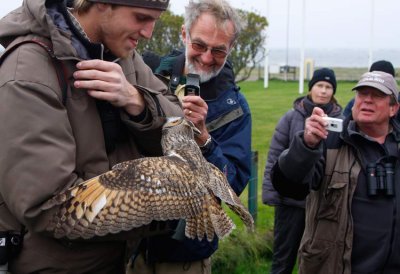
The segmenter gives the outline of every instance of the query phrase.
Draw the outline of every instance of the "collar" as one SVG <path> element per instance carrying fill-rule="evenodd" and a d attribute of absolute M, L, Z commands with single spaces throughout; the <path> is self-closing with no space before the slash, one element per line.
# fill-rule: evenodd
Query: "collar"
<path fill-rule="evenodd" d="M 75 28 L 85 39 L 91 43 L 90 39 L 89 38 L 79 22 L 73 14 L 72 11 L 74 10 L 71 8 L 67 8 L 67 13 L 72 24 Z"/>
<path fill-rule="evenodd" d="M 314 107 L 316 107 L 316 106 L 322 109 L 323 109 L 324 113 L 328 113 L 327 114 L 331 113 L 334 107 L 333 103 L 331 102 L 328 103 L 324 105 L 318 105 L 313 102 L 310 98 L 309 96 L 305 96 L 303 102 L 304 107 L 309 116 L 312 112 Z"/>
<path fill-rule="evenodd" d="M 104 45 L 100 43 L 92 43 L 80 24 L 79 22 L 71 12 L 74 9 L 67 8 L 64 4 L 59 11 L 63 14 L 64 18 L 75 38 L 71 38 L 79 41 L 83 46 L 85 48 L 86 52 L 89 56 L 80 56 L 86 59 L 98 59 L 115 62 L 120 59 L 113 55 L 110 51 L 105 49 Z"/>
<path fill-rule="evenodd" d="M 360 130 L 355 121 L 351 119 L 351 120 L 348 121 L 347 129 L 347 133 L 350 138 L 354 138 L 356 136 L 360 136 L 360 137 L 370 141 L 375 141 L 375 139 L 366 134 Z M 394 139 L 396 142 L 400 143 L 400 132 L 398 127 L 396 123 L 392 118 L 390 121 L 388 134 L 386 136 L 392 135 Z"/>

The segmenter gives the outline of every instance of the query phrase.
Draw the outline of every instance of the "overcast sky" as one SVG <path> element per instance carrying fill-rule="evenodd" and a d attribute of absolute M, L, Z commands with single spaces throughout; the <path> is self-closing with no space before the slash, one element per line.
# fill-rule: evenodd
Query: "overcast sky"
<path fill-rule="evenodd" d="M 400 0 L 395 0 L 270 0 L 229 0 L 235 7 L 255 12 L 268 18 L 270 25 L 268 31 L 268 43 L 271 48 L 293 48 L 297 48 L 301 46 L 302 18 L 302 3 L 305 1 L 305 48 L 331 49 L 344 48 L 359 49 L 369 49 L 371 42 L 371 33 L 373 34 L 372 46 L 374 50 L 381 49 L 400 49 Z M 0 9 L 0 17 L 21 4 L 23 0 L 3 0 Z M 190 0 L 170 0 L 170 7 L 174 14 L 184 14 L 184 7 Z M 371 22 L 374 22 L 373 32 L 371 32 Z M 371 6 L 375 7 L 372 12 Z"/>

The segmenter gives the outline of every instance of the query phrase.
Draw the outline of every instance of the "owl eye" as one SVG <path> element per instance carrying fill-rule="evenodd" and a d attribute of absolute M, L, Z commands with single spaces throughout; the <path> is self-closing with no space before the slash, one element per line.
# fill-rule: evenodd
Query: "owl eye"
<path fill-rule="evenodd" d="M 181 123 L 183 118 L 181 117 L 168 117 L 167 120 L 167 124 L 171 126 L 173 126 L 177 125 Z"/>

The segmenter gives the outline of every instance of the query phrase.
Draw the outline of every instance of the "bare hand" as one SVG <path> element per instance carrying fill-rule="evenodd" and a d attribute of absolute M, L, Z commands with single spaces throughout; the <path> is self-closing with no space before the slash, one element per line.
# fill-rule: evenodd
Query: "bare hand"
<path fill-rule="evenodd" d="M 74 74 L 75 81 L 74 86 L 81 89 L 87 89 L 89 95 L 97 99 L 107 101 L 117 107 L 123 107 L 126 111 L 132 115 L 139 115 L 143 110 L 145 106 L 144 100 L 141 94 L 127 81 L 120 65 L 115 63 L 101 60 L 90 60 L 79 62 L 77 65 L 78 70 Z"/>
<path fill-rule="evenodd" d="M 304 140 L 305 144 L 309 147 L 314 148 L 319 144 L 321 140 L 326 139 L 328 135 L 328 132 L 326 128 L 327 124 L 327 122 L 322 118 L 326 115 L 322 109 L 316 106 L 313 110 L 312 115 L 305 120 Z"/>
<path fill-rule="evenodd" d="M 195 137 L 197 144 L 201 145 L 205 143 L 209 135 L 206 126 L 206 119 L 208 111 L 208 106 L 206 102 L 199 96 L 190 95 L 183 97 L 182 101 L 185 118 L 189 120 L 201 131 L 201 135 Z"/>

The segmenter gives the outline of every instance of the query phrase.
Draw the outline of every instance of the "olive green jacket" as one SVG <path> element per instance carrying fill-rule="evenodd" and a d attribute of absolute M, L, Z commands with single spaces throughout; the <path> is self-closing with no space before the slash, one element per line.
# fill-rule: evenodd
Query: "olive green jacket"
<path fill-rule="evenodd" d="M 299 273 L 308 274 L 308 273 L 319 274 L 351 274 L 351 255 L 353 240 L 353 226 L 351 212 L 351 202 L 357 184 L 357 180 L 361 167 L 356 159 L 350 146 L 342 146 L 338 149 L 328 149 L 326 159 L 325 175 L 318 191 L 311 191 L 306 200 L 306 225 L 299 251 Z"/>

